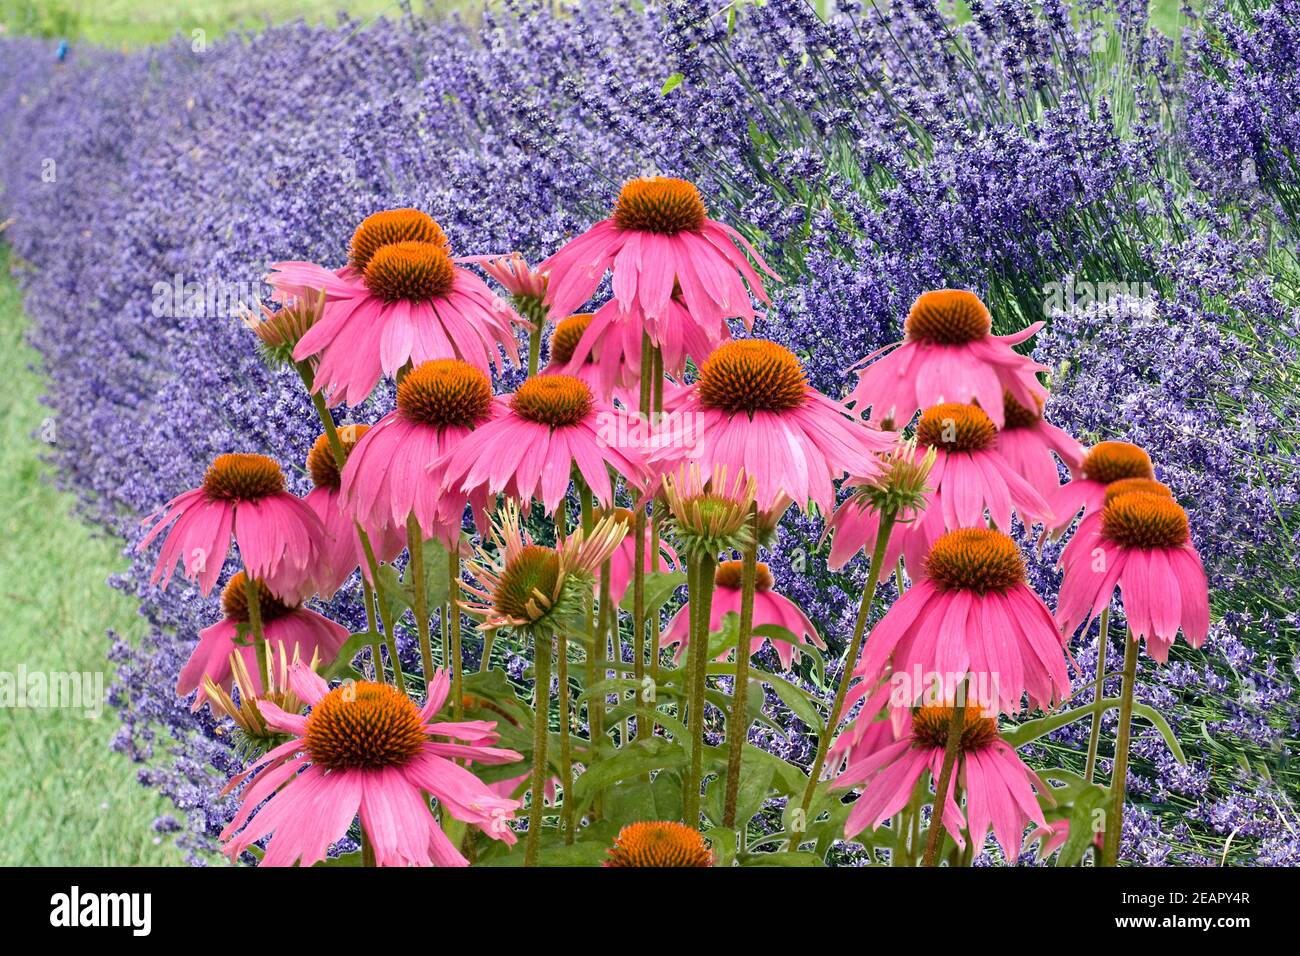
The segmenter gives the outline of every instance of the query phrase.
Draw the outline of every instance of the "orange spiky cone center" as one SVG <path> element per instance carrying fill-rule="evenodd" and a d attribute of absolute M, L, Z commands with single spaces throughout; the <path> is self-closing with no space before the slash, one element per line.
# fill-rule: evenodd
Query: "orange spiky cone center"
<path fill-rule="evenodd" d="M 279 464 L 266 456 L 255 454 L 233 453 L 218 456 L 211 464 L 205 474 L 202 487 L 209 499 L 233 501 L 254 501 L 285 491 L 285 479 Z"/>
<path fill-rule="evenodd" d="M 1005 534 L 991 528 L 956 529 L 940 537 L 932 547 L 926 562 L 926 573 L 937 586 L 946 591 L 967 591 L 979 594 L 1006 592 L 1025 580 L 1025 564 L 1015 541 Z"/>
<path fill-rule="evenodd" d="M 961 345 L 986 337 L 991 330 L 991 318 L 987 308 L 974 293 L 963 290 L 944 289 L 924 292 L 914 303 L 905 322 L 905 334 L 908 339 L 938 345 Z"/>
<path fill-rule="evenodd" d="M 411 699 L 390 685 L 366 681 L 358 681 L 333 689 L 315 706 L 307 719 L 305 747 L 314 763 L 331 771 L 366 770 L 403 767 L 420 753 L 427 738 L 417 707 Z"/>
<path fill-rule="evenodd" d="M 630 180 L 623 186 L 612 214 L 615 224 L 621 229 L 672 235 L 685 231 L 700 231 L 707 217 L 706 207 L 697 188 L 689 182 L 681 179 L 654 176 Z"/>

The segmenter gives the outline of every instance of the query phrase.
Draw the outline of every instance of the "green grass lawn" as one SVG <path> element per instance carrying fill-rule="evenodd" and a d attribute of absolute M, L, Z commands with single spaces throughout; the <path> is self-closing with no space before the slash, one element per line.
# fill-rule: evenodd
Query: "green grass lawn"
<path fill-rule="evenodd" d="M 59 38 L 78 38 L 105 45 L 138 46 L 167 40 L 179 33 L 189 36 L 193 30 L 203 29 L 210 40 L 235 27 L 261 28 L 269 19 L 277 23 L 300 17 L 310 22 L 334 22 L 338 11 L 345 9 L 353 20 L 368 21 L 382 16 L 392 19 L 402 15 L 398 0 L 196 0 L 183 4 L 152 0 L 0 0 L 0 20 L 12 33 L 30 33 Z M 429 16 L 480 7 L 483 0 L 411 0 L 412 10 Z"/>
<path fill-rule="evenodd" d="M 50 411 L 38 401 L 45 385 L 29 366 L 37 357 L 23 340 L 24 323 L 19 294 L 10 276 L 7 250 L 0 246 L 0 399 L 0 604 L 0 672 L 88 672 L 101 674 L 105 691 L 112 677 L 106 658 L 108 628 L 136 636 L 143 626 L 132 600 L 105 586 L 106 577 L 125 566 L 118 542 L 96 536 L 70 514 L 72 498 L 53 489 L 39 457 L 44 446 L 38 436 Z M 135 781 L 135 769 L 125 758 L 108 751 L 108 741 L 119 725 L 114 711 L 101 701 L 99 717 L 87 718 L 85 709 L 0 707 L 0 865 L 119 865 L 180 863 L 180 856 L 169 837 L 158 838 L 148 827 L 153 818 L 167 809 L 161 798 Z"/>

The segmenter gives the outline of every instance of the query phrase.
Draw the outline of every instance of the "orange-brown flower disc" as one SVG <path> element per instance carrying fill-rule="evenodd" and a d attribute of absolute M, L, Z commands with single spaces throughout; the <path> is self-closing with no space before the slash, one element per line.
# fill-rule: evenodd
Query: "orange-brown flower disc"
<path fill-rule="evenodd" d="M 697 389 L 700 400 L 704 406 L 732 413 L 744 412 L 751 415 L 757 411 L 781 412 L 798 408 L 807 401 L 808 388 L 806 374 L 796 357 L 788 350 L 773 342 L 757 339 L 741 339 L 725 342 L 713 351 L 700 368 Z"/>
<path fill-rule="evenodd" d="M 714 865 L 713 854 L 699 831 L 680 822 L 662 821 L 644 821 L 626 825 L 620 830 L 614 846 L 610 850 L 606 865 L 612 867 L 708 867 Z"/>
<path fill-rule="evenodd" d="M 654 176 L 630 180 L 623 186 L 612 214 L 615 224 L 621 229 L 658 233 L 670 235 L 686 231 L 697 231 L 701 229 L 707 217 L 705 204 L 697 188 L 690 182 L 680 179 Z"/>
<path fill-rule="evenodd" d="M 715 584 L 719 587 L 735 590 L 741 590 L 743 583 L 743 560 L 727 560 L 719 563 L 715 573 Z M 763 562 L 756 562 L 755 592 L 770 591 L 774 586 L 774 578 L 769 566 Z"/>
<path fill-rule="evenodd" d="M 592 314 L 575 314 L 559 322 L 553 331 L 550 346 L 550 361 L 558 365 L 567 364 L 572 358 L 592 319 Z M 588 361 L 592 361 L 589 353 Z"/>
<path fill-rule="evenodd" d="M 914 303 L 905 322 L 905 334 L 907 339 L 940 345 L 961 345 L 984 337 L 991 332 L 991 317 L 987 308 L 977 295 L 966 290 L 944 289 L 923 292 Z"/>
<path fill-rule="evenodd" d="M 231 577 L 222 591 L 221 604 L 224 617 L 236 622 L 245 623 L 249 621 L 248 605 L 246 589 L 247 577 L 245 571 L 239 571 Z M 264 624 L 287 615 L 297 609 L 298 605 L 286 604 L 274 595 L 261 580 L 255 579 L 259 598 L 258 602 L 262 620 Z"/>
<path fill-rule="evenodd" d="M 590 389 L 584 382 L 573 376 L 556 374 L 535 376 L 526 380 L 511 397 L 510 407 L 518 415 L 527 420 L 555 427 L 571 426 L 580 422 L 592 411 L 594 399 Z"/>
<path fill-rule="evenodd" d="M 305 747 L 313 763 L 333 771 L 403 767 L 419 754 L 427 738 L 415 702 L 392 686 L 368 681 L 358 681 L 333 689 L 313 708 L 306 722 Z"/>
<path fill-rule="evenodd" d="M 384 246 L 405 242 L 424 242 L 440 246 L 450 254 L 450 245 L 446 235 L 438 223 L 425 213 L 410 207 L 378 212 L 364 219 L 355 231 L 350 243 L 349 256 L 349 265 L 360 271 L 364 272 L 376 251 Z"/>
<path fill-rule="evenodd" d="M 215 500 L 256 500 L 285 491 L 285 479 L 278 463 L 264 455 L 241 453 L 219 455 L 212 463 L 205 474 L 202 487 L 209 498 Z"/>
<path fill-rule="evenodd" d="M 437 428 L 450 427 L 473 428 L 485 421 L 490 415 L 493 397 L 490 380 L 482 370 L 460 359 L 436 359 L 421 363 L 404 376 L 397 390 L 397 406 L 400 413 L 409 421 Z"/>
<path fill-rule="evenodd" d="M 1183 545 L 1189 540 L 1189 527 L 1186 512 L 1171 498 L 1147 492 L 1132 492 L 1115 497 L 1102 510 L 1102 533 L 1105 538 L 1127 548 L 1144 549 L 1175 548 Z"/>
<path fill-rule="evenodd" d="M 916 437 L 920 444 L 951 452 L 969 452 L 986 450 L 992 446 L 996 438 L 996 428 L 987 414 L 979 406 L 957 403 L 942 403 L 924 411 L 917 424 Z"/>
<path fill-rule="evenodd" d="M 1151 459 L 1145 450 L 1131 443 L 1120 441 L 1104 441 L 1092 447 L 1086 454 L 1081 466 L 1082 475 L 1086 478 L 1108 484 L 1126 478 L 1154 478 L 1154 473 Z"/>
<path fill-rule="evenodd" d="M 917 745 L 930 748 L 944 749 L 947 743 L 949 731 L 955 708 L 939 706 L 926 706 L 915 710 L 912 719 L 912 736 Z M 984 716 L 982 708 L 973 700 L 968 698 L 964 710 L 960 747 L 963 753 L 981 749 L 994 742 L 998 738 L 997 719 Z"/>
<path fill-rule="evenodd" d="M 328 434 L 322 433 L 315 441 L 307 457 L 306 466 L 314 487 L 338 490 L 341 482 L 340 472 Z M 369 429 L 369 425 L 358 424 L 345 426 L 337 430 L 340 443 L 343 448 L 345 460 L 360 439 Z"/>
<path fill-rule="evenodd" d="M 1036 400 L 1036 408 L 1032 409 L 1026 408 L 1017 401 L 1008 390 L 1004 390 L 1003 400 L 1004 404 L 1004 430 L 1008 430 L 1034 427 L 1040 422 L 1042 406 L 1041 401 Z"/>
<path fill-rule="evenodd" d="M 455 270 L 451 258 L 443 247 L 434 243 L 407 241 L 381 247 L 374 252 L 364 272 L 364 282 L 370 292 L 387 302 L 407 301 L 422 302 L 443 297 L 450 293 L 454 285 Z"/>
<path fill-rule="evenodd" d="M 929 577 L 940 588 L 947 591 L 962 590 L 983 594 L 991 592 L 1005 592 L 1025 580 L 1025 566 L 1021 553 L 1014 540 L 1000 531 L 986 528 L 955 529 L 943 535 L 934 544 L 927 558 L 926 571 Z"/>
<path fill-rule="evenodd" d="M 593 512 L 594 521 L 598 522 L 607 517 L 609 517 L 631 530 L 635 520 L 635 514 L 630 510 L 626 508 L 618 507 L 607 509 L 596 507 Z"/>
<path fill-rule="evenodd" d="M 1107 485 L 1105 489 L 1105 503 L 1109 504 L 1113 499 L 1121 495 L 1136 492 L 1143 492 L 1173 499 L 1172 491 L 1164 484 L 1153 479 L 1141 478 L 1127 478 L 1118 480 Z"/>
<path fill-rule="evenodd" d="M 527 605 L 533 601 L 540 610 L 546 608 L 538 601 L 537 592 L 548 602 L 552 599 L 559 580 L 560 567 L 558 554 L 554 549 L 539 545 L 526 545 L 517 556 L 506 565 L 493 592 L 493 603 L 495 610 L 504 616 L 518 620 L 529 620 L 532 616 Z"/>

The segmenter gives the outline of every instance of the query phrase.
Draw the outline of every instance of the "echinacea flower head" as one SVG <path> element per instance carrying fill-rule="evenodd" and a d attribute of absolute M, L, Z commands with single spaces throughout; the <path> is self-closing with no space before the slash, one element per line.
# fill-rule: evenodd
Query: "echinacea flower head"
<path fill-rule="evenodd" d="M 991 335 L 991 317 L 980 297 L 966 290 L 944 289 L 925 292 L 914 303 L 905 322 L 905 340 L 859 362 L 859 381 L 845 401 L 862 413 L 871 408 L 871 421 L 889 421 L 904 427 L 917 411 L 943 402 L 977 403 L 986 410 L 995 427 L 1002 428 L 1005 420 L 1003 397 L 1007 393 L 1024 408 L 1033 408 L 1048 395 L 1036 376 L 1048 368 L 1016 352 L 1013 347 L 1031 338 L 1044 325 L 1040 321 L 1013 335 L 999 336 Z"/>
<path fill-rule="evenodd" d="M 265 681 L 254 676 L 259 673 L 256 667 L 250 668 L 244 654 L 232 653 L 229 657 L 229 666 L 239 700 L 235 701 L 228 687 L 223 687 L 206 674 L 203 678 L 200 698 L 206 698 L 215 719 L 225 718 L 235 722 L 238 734 L 236 742 L 238 752 L 246 758 L 251 754 L 261 755 L 284 740 L 285 735 L 270 728 L 257 705 L 258 699 L 269 701 L 287 713 L 300 713 L 307 704 L 297 698 L 287 684 L 290 667 L 303 665 L 301 648 L 295 648 L 291 657 L 282 642 L 276 645 L 268 663 L 268 673 Z M 314 672 L 320 665 L 319 658 L 314 656 L 305 665 Z"/>
<path fill-rule="evenodd" d="M 937 452 L 928 480 L 934 490 L 929 504 L 919 518 L 902 528 L 902 552 L 911 571 L 918 571 L 931 547 L 945 531 L 986 526 L 989 520 L 999 529 L 1009 529 L 1014 514 L 1026 525 L 1050 520 L 1050 509 L 1044 498 L 997 453 L 998 432 L 988 414 L 978 406 L 961 403 L 944 403 L 925 410 L 916 424 L 915 436 L 919 445 Z"/>
<path fill-rule="evenodd" d="M 510 296 L 517 311 L 536 327 L 544 322 L 547 314 L 544 302 L 547 285 L 546 276 L 539 270 L 532 269 L 520 252 L 515 252 L 507 255 L 463 257 L 457 261 L 478 265 L 503 287 Z"/>
<path fill-rule="evenodd" d="M 367 681 L 348 682 L 331 690 L 323 679 L 300 664 L 290 668 L 288 687 L 312 709 L 307 716 L 287 712 L 268 700 L 257 704 L 269 727 L 292 738 L 271 750 L 230 783 L 228 790 L 247 780 L 240 809 L 220 836 L 232 861 L 254 843 L 269 835 L 262 866 L 312 865 L 325 857 L 328 847 L 345 834 L 358 814 L 380 866 L 468 866 L 467 861 L 441 828 L 427 801 L 432 795 L 450 817 L 479 828 L 489 837 L 512 844 L 517 840 L 509 825 L 519 802 L 497 796 L 462 763 L 505 764 L 523 759 L 517 752 L 496 748 L 495 723 L 482 721 L 445 722 L 434 719 L 447 699 L 451 678 L 446 670 L 436 671 L 429 679 L 427 700 L 422 708 L 393 686 Z"/>
<path fill-rule="evenodd" d="M 1146 640 L 1147 651 L 1159 663 L 1167 662 L 1169 651 L 1180 629 L 1191 646 L 1200 647 L 1207 635 L 1209 623 L 1208 584 L 1201 560 L 1191 541 L 1187 514 L 1169 495 L 1148 491 L 1130 491 L 1113 496 L 1104 506 L 1099 521 L 1082 524 L 1068 552 L 1063 555 L 1064 575 L 1058 600 L 1057 621 L 1067 638 L 1109 604 L 1117 587 L 1120 591 L 1129 637 Z"/>
<path fill-rule="evenodd" d="M 1033 706 L 1048 708 L 1070 690 L 1062 644 L 1049 610 L 1026 583 L 1024 561 L 1016 542 L 1008 534 L 989 528 L 966 528 L 947 532 L 934 543 L 924 564 L 924 574 L 890 608 L 868 638 L 855 674 L 873 685 L 890 670 L 894 672 L 950 675 L 973 674 L 989 689 L 990 703 L 1009 713 L 1019 712 L 1026 692 Z"/>
<path fill-rule="evenodd" d="M 314 487 L 304 500 L 320 519 L 324 532 L 315 578 L 321 594 L 326 597 L 336 593 L 359 566 L 369 580 L 368 564 L 354 519 L 344 511 L 341 491 L 342 477 L 333 448 L 327 434 L 322 434 L 315 442 L 306 459 L 306 467 Z M 404 530 L 391 527 L 376 527 L 370 543 L 378 561 L 392 561 L 406 545 Z M 346 461 L 362 437 L 370 430 L 370 425 L 352 424 L 338 428 L 337 433 Z"/>
<path fill-rule="evenodd" d="M 587 347 L 579 355 L 578 350 L 593 322 L 594 314 L 579 313 L 568 317 L 556 324 L 550 342 L 550 359 L 542 374 L 563 374 L 577 377 L 589 386 L 594 396 L 603 399 L 629 396 L 621 394 L 623 390 L 639 385 L 641 337 L 640 331 L 626 337 L 627 341 L 611 335 L 600 338 L 596 347 Z"/>
<path fill-rule="evenodd" d="M 1082 445 L 1065 431 L 1047 422 L 1043 416 L 1041 403 L 1036 403 L 1033 408 L 1022 406 L 1009 392 L 1004 395 L 1005 421 L 999 432 L 996 447 L 998 453 L 1011 467 L 1046 499 L 1055 493 L 1060 484 L 1055 454 L 1074 474 L 1080 467 L 1085 453 Z"/>
<path fill-rule="evenodd" d="M 833 480 L 848 473 L 874 477 L 881 469 L 877 454 L 889 450 L 897 437 L 891 432 L 882 432 L 851 417 L 845 408 L 810 387 L 800 361 L 784 347 L 762 339 L 731 340 L 720 345 L 700 367 L 698 379 L 679 403 L 679 411 L 699 417 L 699 437 L 692 448 L 663 447 L 650 455 L 652 460 L 674 461 L 687 454 L 706 471 L 723 464 L 732 475 L 742 471 L 756 480 L 758 506 L 766 511 L 784 496 L 803 508 L 814 501 L 823 512 L 829 512 L 834 502 Z"/>
<path fill-rule="evenodd" d="M 358 275 L 363 275 L 376 253 L 383 247 L 405 242 L 418 242 L 434 244 L 450 254 L 451 249 L 449 240 L 439 224 L 424 212 L 411 208 L 401 208 L 376 212 L 365 218 L 354 232 L 349 244 L 348 268 Z"/>
<path fill-rule="evenodd" d="M 964 830 L 968 832 L 976 852 L 982 848 L 991 829 L 1003 852 L 1015 860 L 1029 822 L 1046 825 L 1036 794 L 1050 791 L 999 734 L 996 720 L 969 704 L 963 709 L 959 745 L 960 761 L 944 806 L 943 825 L 959 848 L 966 848 Z M 905 714 L 906 732 L 895 742 L 851 761 L 834 783 L 837 788 L 860 787 L 860 796 L 853 804 L 844 829 L 847 840 L 868 828 L 877 829 L 907 804 L 924 772 L 939 780 L 955 709 L 948 706 L 926 706 Z M 960 790 L 965 792 L 965 815 L 954 795 Z"/>
<path fill-rule="evenodd" d="M 356 405 L 367 398 L 382 375 L 395 376 L 404 366 L 434 359 L 459 358 L 485 371 L 500 364 L 500 350 L 517 363 L 518 349 L 512 325 L 522 319 L 492 293 L 478 276 L 454 263 L 442 231 L 430 218 L 412 210 L 397 210 L 369 217 L 355 233 L 348 266 L 337 273 L 308 262 L 277 262 L 266 279 L 279 293 L 304 297 L 325 295 L 321 316 L 292 351 L 296 361 L 319 357 L 312 389 L 327 391 L 330 401 Z"/>
<path fill-rule="evenodd" d="M 261 355 L 268 366 L 273 367 L 290 364 L 293 360 L 292 355 L 298 343 L 319 318 L 323 309 L 324 295 L 320 294 L 315 297 L 297 298 L 290 296 L 288 300 L 275 308 L 260 303 L 260 314 L 247 309 L 243 313 L 243 321 L 258 337 Z"/>
<path fill-rule="evenodd" d="M 613 846 L 608 850 L 609 858 L 602 864 L 606 867 L 710 867 L 714 865 L 714 856 L 703 836 L 698 830 L 676 821 L 643 821 L 626 825 L 620 831 Z"/>
<path fill-rule="evenodd" d="M 348 457 L 341 479 L 340 492 L 344 510 L 357 520 L 375 541 L 387 536 L 405 537 L 408 517 L 414 515 L 424 539 L 438 538 L 451 547 L 458 541 L 466 504 L 471 505 L 480 524 L 485 525 L 487 492 L 476 488 L 470 495 L 446 488 L 439 463 L 444 456 L 457 454 L 477 429 L 506 414 L 504 404 L 494 397 L 489 379 L 480 369 L 458 358 L 425 361 L 405 375 L 398 386 L 396 408 L 359 437 Z"/>
<path fill-rule="evenodd" d="M 827 523 L 826 534 L 833 537 L 828 566 L 832 571 L 841 568 L 860 550 L 869 556 L 874 553 L 883 515 L 905 526 L 913 522 L 927 506 L 932 490 L 928 481 L 938 453 L 933 446 L 919 452 L 915 437 L 899 440 L 893 448 L 879 455 L 882 471 L 869 478 L 850 475 L 843 484 L 853 492 L 836 510 Z M 902 552 L 903 534 L 890 535 L 883 558 L 883 567 L 893 567 Z"/>
<path fill-rule="evenodd" d="M 607 271 L 613 270 L 612 291 L 621 311 L 654 320 L 664 315 L 677 288 L 688 317 L 705 329 L 715 329 L 728 318 L 739 317 L 750 327 L 755 316 L 749 293 L 767 303 L 760 277 L 749 259 L 770 276 L 775 277 L 754 248 L 732 228 L 708 218 L 705 203 L 694 185 L 682 179 L 654 176 L 630 180 L 623 187 L 610 217 L 572 240 L 538 267 L 548 278 L 546 301 L 553 315 L 571 315 L 591 297 Z"/>
<path fill-rule="evenodd" d="M 1090 531 L 1095 530 L 1101 523 L 1105 508 L 1116 498 L 1125 494 L 1140 492 L 1173 499 L 1172 489 L 1153 478 L 1122 478 L 1105 485 L 1102 498 L 1102 506 L 1092 509 L 1081 518 L 1074 534 L 1062 550 L 1058 566 L 1064 566 L 1072 552 L 1083 546 L 1082 543 L 1091 539 Z"/>
<path fill-rule="evenodd" d="M 245 573 L 241 571 L 232 576 L 221 593 L 222 619 L 199 632 L 199 641 L 179 675 L 176 692 L 180 698 L 199 690 L 192 709 L 197 710 L 205 700 L 212 701 L 201 689 L 211 682 L 229 692 L 232 678 L 231 660 L 240 658 L 249 672 L 255 695 L 260 695 L 264 676 L 259 671 L 255 649 L 247 632 L 250 616 Z M 270 650 L 282 645 L 291 653 L 301 652 L 302 657 L 331 664 L 350 635 L 346 628 L 297 603 L 288 603 L 275 596 L 263 582 L 255 581 L 259 598 L 258 604 L 265 642 Z"/>
<path fill-rule="evenodd" d="M 605 515 L 587 534 L 580 528 L 566 535 L 554 548 L 533 543 L 521 528 L 517 503 L 507 499 L 493 522 L 492 539 L 497 553 L 495 557 L 481 548 L 478 559 L 467 564 L 473 582 L 461 582 L 466 593 L 481 603 L 460 602 L 465 611 L 480 620 L 485 631 L 507 627 L 539 637 L 546 636 L 582 617 L 599 567 L 615 551 L 628 529 L 616 515 Z"/>
<path fill-rule="evenodd" d="M 662 499 L 667 511 L 667 530 L 683 554 L 692 560 L 704 557 L 715 558 L 720 553 L 730 550 L 745 550 L 753 544 L 750 511 L 755 502 L 757 482 L 741 470 L 734 470 L 729 481 L 727 467 L 718 463 L 707 477 L 697 463 L 682 465 L 662 477 Z"/>
<path fill-rule="evenodd" d="M 142 525 L 158 519 L 137 547 L 145 548 L 171 524 L 150 582 L 166 587 L 178 562 L 185 577 L 197 582 L 203 595 L 211 593 L 234 538 L 244 568 L 285 600 L 296 600 L 314 591 L 312 578 L 325 531 L 313 510 L 286 490 L 284 475 L 276 461 L 260 454 L 221 454 L 210 465 L 199 488 L 181 494 L 142 521 Z"/>
<path fill-rule="evenodd" d="M 753 624 L 755 628 L 771 625 L 788 631 L 794 641 L 783 636 L 752 634 L 749 654 L 755 654 L 766 641 L 770 642 L 785 669 L 791 668 L 798 647 L 809 643 L 823 650 L 826 646 L 812 623 L 798 606 L 774 590 L 774 578 L 767 563 L 756 562 Z M 742 600 L 743 562 L 738 559 L 720 562 L 716 569 L 709 624 L 710 633 L 720 631 L 727 613 L 740 613 Z M 688 601 L 676 614 L 661 637 L 660 646 L 679 645 L 676 656 L 680 659 L 690 642 Z M 719 660 L 726 658 L 730 652 L 728 648 L 718 655 Z"/>
<path fill-rule="evenodd" d="M 608 507 L 614 502 L 609 468 L 616 470 L 634 487 L 644 484 L 648 476 L 640 450 L 607 434 L 612 408 L 594 398 L 591 388 L 582 379 L 561 373 L 529 377 L 508 399 L 506 412 L 481 425 L 453 451 L 445 454 L 435 467 L 445 469 L 444 488 L 474 494 L 505 494 L 525 503 L 538 496 L 547 514 L 553 514 L 567 493 L 571 475 L 576 469 L 601 505 Z"/>
<path fill-rule="evenodd" d="M 1048 499 L 1055 521 L 1054 533 L 1063 533 L 1081 509 L 1085 517 L 1105 504 L 1106 488 L 1113 483 L 1127 479 L 1154 479 L 1153 464 L 1147 452 L 1138 446 L 1125 441 L 1102 441 L 1088 450 L 1071 480 L 1051 493 Z"/>

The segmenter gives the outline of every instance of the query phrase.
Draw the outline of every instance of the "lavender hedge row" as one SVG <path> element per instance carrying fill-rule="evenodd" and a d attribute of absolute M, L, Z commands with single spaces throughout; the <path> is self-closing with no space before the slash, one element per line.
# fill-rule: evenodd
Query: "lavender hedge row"
<path fill-rule="evenodd" d="M 1054 368 L 1052 419 L 1086 441 L 1121 435 L 1149 448 L 1160 476 L 1196 515 L 1195 537 L 1212 575 L 1219 617 L 1206 648 L 1144 672 L 1139 696 L 1164 711 L 1193 756 L 1189 767 L 1172 764 L 1155 738 L 1140 740 L 1129 790 L 1143 800 L 1127 822 L 1125 858 L 1146 863 L 1300 863 L 1295 796 L 1297 573 L 1294 562 L 1300 482 L 1294 347 L 1300 279 L 1287 204 L 1296 172 L 1259 151 L 1291 155 L 1300 135 L 1278 112 L 1295 88 L 1277 81 L 1268 100 L 1242 100 L 1230 79 L 1260 71 L 1234 65 L 1285 44 L 1296 19 L 1225 7 L 1212 20 L 1240 26 L 1237 60 L 1190 34 L 1186 61 L 1148 30 L 1142 4 L 973 2 L 974 21 L 958 28 L 924 0 L 879 7 L 841 2 L 828 22 L 797 0 L 775 0 L 717 15 L 684 1 L 643 10 L 594 3 L 568 14 L 508 3 L 475 28 L 415 19 L 326 30 L 291 24 L 194 50 L 187 40 L 128 56 L 86 49 L 57 65 L 51 45 L 12 37 L 0 43 L 0 143 L 0 197 L 58 427 L 52 457 L 88 516 L 133 544 L 141 517 L 196 479 L 213 454 L 239 448 L 300 466 L 314 436 L 301 390 L 263 366 L 237 320 L 214 302 L 194 316 L 167 306 L 158 283 L 255 283 L 271 260 L 341 261 L 352 225 L 374 209 L 411 204 L 435 214 L 462 251 L 521 251 L 535 260 L 600 216 L 624 177 L 655 170 L 695 179 L 723 217 L 742 226 L 787 278 L 765 331 L 801 354 L 819 389 L 844 395 L 852 362 L 898 336 L 907 304 L 924 287 L 975 287 L 1005 326 L 1047 317 L 1035 355 Z M 141 763 L 140 779 L 171 797 L 183 819 L 157 821 L 198 858 L 232 810 L 212 795 L 239 760 L 204 712 L 194 715 L 173 695 L 176 673 L 215 607 L 182 586 L 155 591 L 141 559 L 113 585 L 136 594 L 150 629 L 138 647 L 113 638 L 123 728 L 115 745 Z M 817 625 L 842 648 L 862 573 L 828 573 L 817 521 L 789 521 L 769 559 L 790 596 L 823 610 Z M 788 733 L 765 742 L 786 755 L 811 756 L 800 724 L 783 713 Z M 1208 135 L 1217 115 L 1268 137 Z M 361 609 L 344 594 L 330 612 L 355 623 Z M 371 421 L 392 404 L 383 394 L 352 417 Z M 1043 745 L 1068 754 L 1080 742 L 1061 735 Z M 1252 182 L 1232 178 L 1255 153 Z M 1044 572 L 1035 584 L 1049 597 L 1058 583 Z M 1095 654 L 1083 647 L 1080 684 Z"/>

